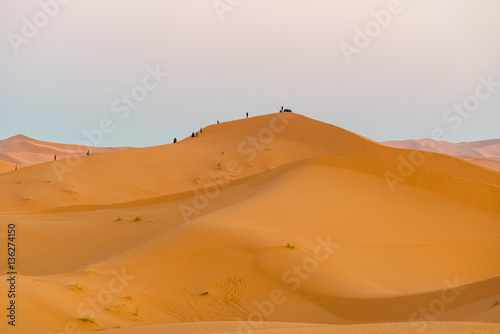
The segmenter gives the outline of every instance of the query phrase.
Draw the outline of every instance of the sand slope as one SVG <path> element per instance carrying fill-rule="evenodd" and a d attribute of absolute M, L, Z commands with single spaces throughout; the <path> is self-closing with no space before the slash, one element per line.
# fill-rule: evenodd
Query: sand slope
<path fill-rule="evenodd" d="M 500 174 L 490 168 L 481 168 L 471 162 L 439 154 L 423 154 L 390 148 L 334 126 L 309 119 L 299 115 L 283 113 L 205 127 L 201 138 L 188 138 L 176 144 L 114 152 L 106 154 L 45 163 L 35 166 L 36 170 L 25 169 L 3 175 L 1 180 L 4 191 L 0 196 L 0 211 L 31 211 L 70 205 L 95 204 L 110 204 L 175 194 L 202 188 L 213 183 L 224 183 L 260 173 L 285 164 L 309 158 L 328 156 L 365 160 L 380 164 L 376 173 L 387 176 L 398 184 L 409 182 L 420 182 L 422 175 L 477 181 L 487 185 L 499 185 Z"/>
<path fill-rule="evenodd" d="M 119 329 L 109 333 L 244 333 L 417 333 L 425 329 L 427 333 L 499 333 L 500 307 L 495 301 L 500 298 L 500 270 L 497 257 L 500 251 L 500 172 L 492 168 L 448 155 L 387 147 L 334 126 L 311 120 L 300 115 L 274 114 L 206 127 L 199 138 L 188 138 L 176 144 L 89 156 L 69 167 L 67 161 L 47 162 L 0 176 L 0 232 L 11 222 L 17 222 L 19 250 L 19 323 L 14 332 L 0 323 L 1 333 L 52 333 Z M 68 166 L 61 181 L 54 166 Z M 7 281 L 0 280 L 0 291 L 7 289 Z M 6 294 L 0 294 L 0 304 L 6 304 Z M 5 257 L 0 257 L 0 268 L 6 267 Z"/>
<path fill-rule="evenodd" d="M 20 168 L 54 160 L 52 159 L 56 153 L 59 159 L 64 159 L 76 156 L 82 156 L 86 154 L 87 150 L 91 150 L 91 154 L 99 154 L 126 149 L 128 148 L 97 148 L 89 146 L 84 146 L 54 143 L 41 141 L 30 138 L 23 135 L 17 135 L 0 141 L 0 173 L 2 173 L 14 170 L 16 164 Z"/>
<path fill-rule="evenodd" d="M 416 325 L 400 323 L 358 325 L 339 326 L 337 325 L 322 325 L 310 324 L 269 322 L 255 328 L 254 332 L 261 334 L 285 334 L 283 333 L 300 334 L 314 333 L 321 334 L 355 334 L 359 333 L 376 334 L 386 334 L 401 333 L 416 334 L 422 332 L 422 328 Z M 212 334 L 219 333 L 236 334 L 242 332 L 237 322 L 214 322 L 210 323 L 202 323 L 176 324 L 156 326 L 150 326 L 126 329 L 122 330 L 121 333 L 126 334 L 135 334 L 139 333 L 150 334 L 163 334 L 167 333 L 190 334 Z M 430 324 L 424 329 L 428 332 L 446 334 L 470 334 L 474 333 L 489 334 L 496 334 L 500 329 L 500 325 L 483 323 L 436 322 Z M 114 333 L 117 331 L 103 331 L 103 333 Z"/>

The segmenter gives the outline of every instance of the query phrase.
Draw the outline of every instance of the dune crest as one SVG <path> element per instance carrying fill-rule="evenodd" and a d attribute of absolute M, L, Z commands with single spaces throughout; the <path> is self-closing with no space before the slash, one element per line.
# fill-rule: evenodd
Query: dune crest
<path fill-rule="evenodd" d="M 15 222 L 22 251 L 18 254 L 19 324 L 15 332 L 24 334 L 72 332 L 151 333 L 336 333 L 498 333 L 500 324 L 498 255 L 500 251 L 500 171 L 448 153 L 451 146 L 442 145 L 441 152 L 425 152 L 417 141 L 401 149 L 383 145 L 338 127 L 290 113 L 279 113 L 207 126 L 197 138 L 188 137 L 174 144 L 130 150 L 119 150 L 73 159 L 47 161 L 0 176 L 0 231 L 6 231 L 8 223 Z M 476 158 L 492 159 L 497 141 L 462 146 L 460 153 Z M 19 137 L 0 144 L 4 152 L 12 145 L 42 152 L 58 147 Z M 7 289 L 7 280 L 0 280 L 0 291 Z M 6 268 L 6 257 L 0 257 L 0 268 Z"/>

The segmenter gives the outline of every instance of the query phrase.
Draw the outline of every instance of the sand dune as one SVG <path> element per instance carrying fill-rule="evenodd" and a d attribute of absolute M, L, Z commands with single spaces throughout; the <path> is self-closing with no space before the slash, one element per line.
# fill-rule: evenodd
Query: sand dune
<path fill-rule="evenodd" d="M 92 154 L 98 154 L 127 149 L 125 148 L 99 148 L 88 146 L 84 146 L 53 143 L 36 140 L 22 135 L 17 135 L 0 141 L 0 173 L 2 173 L 14 170 L 16 164 L 20 168 L 37 164 L 53 160 L 53 156 L 57 154 L 59 159 L 64 159 L 76 156 L 82 156 L 86 154 L 87 150 L 91 150 Z"/>
<path fill-rule="evenodd" d="M 480 141 L 475 142 L 465 143 L 458 143 L 464 147 L 471 148 L 483 154 L 484 156 L 489 157 L 495 157 L 499 158 L 500 156 L 500 139 L 496 139 L 492 140 Z"/>
<path fill-rule="evenodd" d="M 374 324 L 366 325 L 350 325 L 346 326 L 288 323 L 267 322 L 257 328 L 254 332 L 261 334 L 306 334 L 310 333 L 325 334 L 356 334 L 360 333 L 375 334 L 383 334 L 404 333 L 413 334 L 422 333 L 422 327 L 404 323 Z M 162 334 L 166 333 L 189 334 L 212 334 L 219 333 L 236 334 L 242 332 L 237 322 L 201 322 L 203 323 L 176 324 L 149 326 L 120 330 L 124 334 Z M 435 322 L 430 324 L 426 328 L 426 332 L 448 334 L 468 334 L 472 333 L 495 334 L 500 330 L 499 325 L 484 323 Z M 114 333 L 117 331 L 104 331 L 102 333 Z"/>
<path fill-rule="evenodd" d="M 208 126 L 198 138 L 187 138 L 175 144 L 94 155 L 77 160 L 49 161 L 0 176 L 0 227 L 4 232 L 8 223 L 17 221 L 19 250 L 19 310 L 16 330 L 0 326 L 1 333 L 44 333 L 108 331 L 114 333 L 421 333 L 498 333 L 500 329 L 500 270 L 497 263 L 500 250 L 500 171 L 450 154 L 430 153 L 384 146 L 348 131 L 295 114 L 282 113 Z M 483 145 L 473 144 L 466 149 L 491 159 L 496 142 Z M 8 288 L 6 280 L 0 280 L 0 292 Z M 0 267 L 6 268 L 6 257 L 0 257 Z M 6 294 L 1 294 L 0 303 L 6 304 Z"/>
<path fill-rule="evenodd" d="M 2 175 L 4 191 L 0 196 L 0 211 L 32 211 L 71 205 L 110 204 L 193 191 L 214 183 L 229 182 L 266 171 L 285 164 L 310 158 L 330 156 L 380 163 L 376 172 L 382 176 L 387 172 L 394 174 L 399 183 L 420 182 L 420 175 L 462 179 L 495 185 L 500 182 L 499 173 L 488 168 L 479 168 L 476 164 L 439 154 L 416 156 L 416 166 L 406 166 L 412 152 L 390 148 L 334 126 L 298 116 L 283 113 L 205 127 L 201 138 L 187 138 L 177 144 L 113 152 L 107 154 L 45 163 L 33 167 L 37 170 L 25 169 Z M 409 172 L 399 176 L 401 169 Z M 451 191 L 450 196 L 456 195 Z"/>
<path fill-rule="evenodd" d="M 451 143 L 427 139 L 425 140 L 414 140 L 392 141 L 382 143 L 391 147 L 441 153 L 468 159 L 500 170 L 500 139 L 473 142 Z"/>
<path fill-rule="evenodd" d="M 10 171 L 15 170 L 16 166 L 16 164 L 11 162 L 4 161 L 0 161 L 0 174 L 6 172 Z M 22 165 L 18 165 L 18 168 L 22 168 L 23 167 Z"/>

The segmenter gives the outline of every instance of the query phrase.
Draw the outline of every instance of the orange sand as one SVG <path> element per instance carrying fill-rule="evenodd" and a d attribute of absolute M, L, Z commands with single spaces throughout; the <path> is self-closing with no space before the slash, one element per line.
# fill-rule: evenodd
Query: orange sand
<path fill-rule="evenodd" d="M 67 145 L 40 141 L 21 135 L 17 135 L 0 141 L 0 173 L 11 171 L 15 169 L 15 165 L 18 164 L 18 169 L 25 166 L 29 166 L 53 160 L 55 153 L 58 159 L 63 159 L 78 156 L 82 156 L 86 155 L 87 150 L 91 150 L 91 154 L 98 154 L 127 149 L 125 148 L 98 148 L 86 146 L 74 145 Z"/>
<path fill-rule="evenodd" d="M 385 145 L 392 147 L 425 151 L 430 151 L 459 157 L 467 159 L 498 169 L 500 169 L 500 139 L 492 140 L 488 140 L 466 143 L 448 143 L 427 139 L 425 140 L 416 140 L 394 141 L 384 142 Z"/>
<path fill-rule="evenodd" d="M 75 160 L 50 161 L 0 175 L 0 248 L 4 246 L 8 222 L 17 222 L 18 264 L 18 317 L 15 329 L 0 322 L 0 333 L 52 333 L 105 330 L 111 333 L 421 333 L 500 333 L 500 270 L 497 257 L 500 252 L 500 171 L 469 160 L 439 153 L 431 153 L 387 147 L 342 129 L 295 114 L 281 113 L 207 126 L 199 138 L 187 138 L 176 144 L 104 153 Z M 490 158 L 496 146 L 466 147 Z M 0 305 L 6 305 L 7 281 L 0 280 Z M 6 266 L 6 256 L 0 256 L 2 272 Z"/>

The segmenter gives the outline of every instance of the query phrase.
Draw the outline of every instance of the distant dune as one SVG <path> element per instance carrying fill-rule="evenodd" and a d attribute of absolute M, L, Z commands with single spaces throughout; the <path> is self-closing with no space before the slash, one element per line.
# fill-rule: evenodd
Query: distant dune
<path fill-rule="evenodd" d="M 17 135 L 0 141 L 0 173 L 2 173 L 14 170 L 17 163 L 19 169 L 20 168 L 54 160 L 52 159 L 56 153 L 59 159 L 64 159 L 76 156 L 82 156 L 90 149 L 92 154 L 99 154 L 126 149 L 128 148 L 97 148 L 84 146 L 64 144 L 53 143 L 36 140 L 22 135 Z"/>
<path fill-rule="evenodd" d="M 388 147 L 338 127 L 290 113 L 278 113 L 204 127 L 198 138 L 186 138 L 175 144 L 83 156 L 78 159 L 41 162 L 0 176 L 0 231 L 6 231 L 9 222 L 17 222 L 20 248 L 17 261 L 19 274 L 18 325 L 13 333 L 25 334 L 104 331 L 111 334 L 216 333 L 460 333 L 500 333 L 500 266 L 500 171 L 450 154 L 453 145 L 439 145 L 439 153 L 421 153 L 423 143 L 411 141 L 412 149 Z M 478 159 L 493 159 L 497 143 L 463 145 L 459 152 Z M 8 281 L 1 279 L 0 291 L 7 291 Z M 0 257 L 1 270 L 6 268 L 6 256 Z M 0 306 L 9 302 L 2 292 Z"/>
<path fill-rule="evenodd" d="M 471 142 L 453 143 L 436 141 L 434 140 L 426 139 L 424 140 L 413 140 L 393 141 L 383 142 L 382 144 L 392 147 L 425 151 L 434 152 L 451 155 L 463 158 L 495 168 L 500 170 L 500 139 Z"/>

